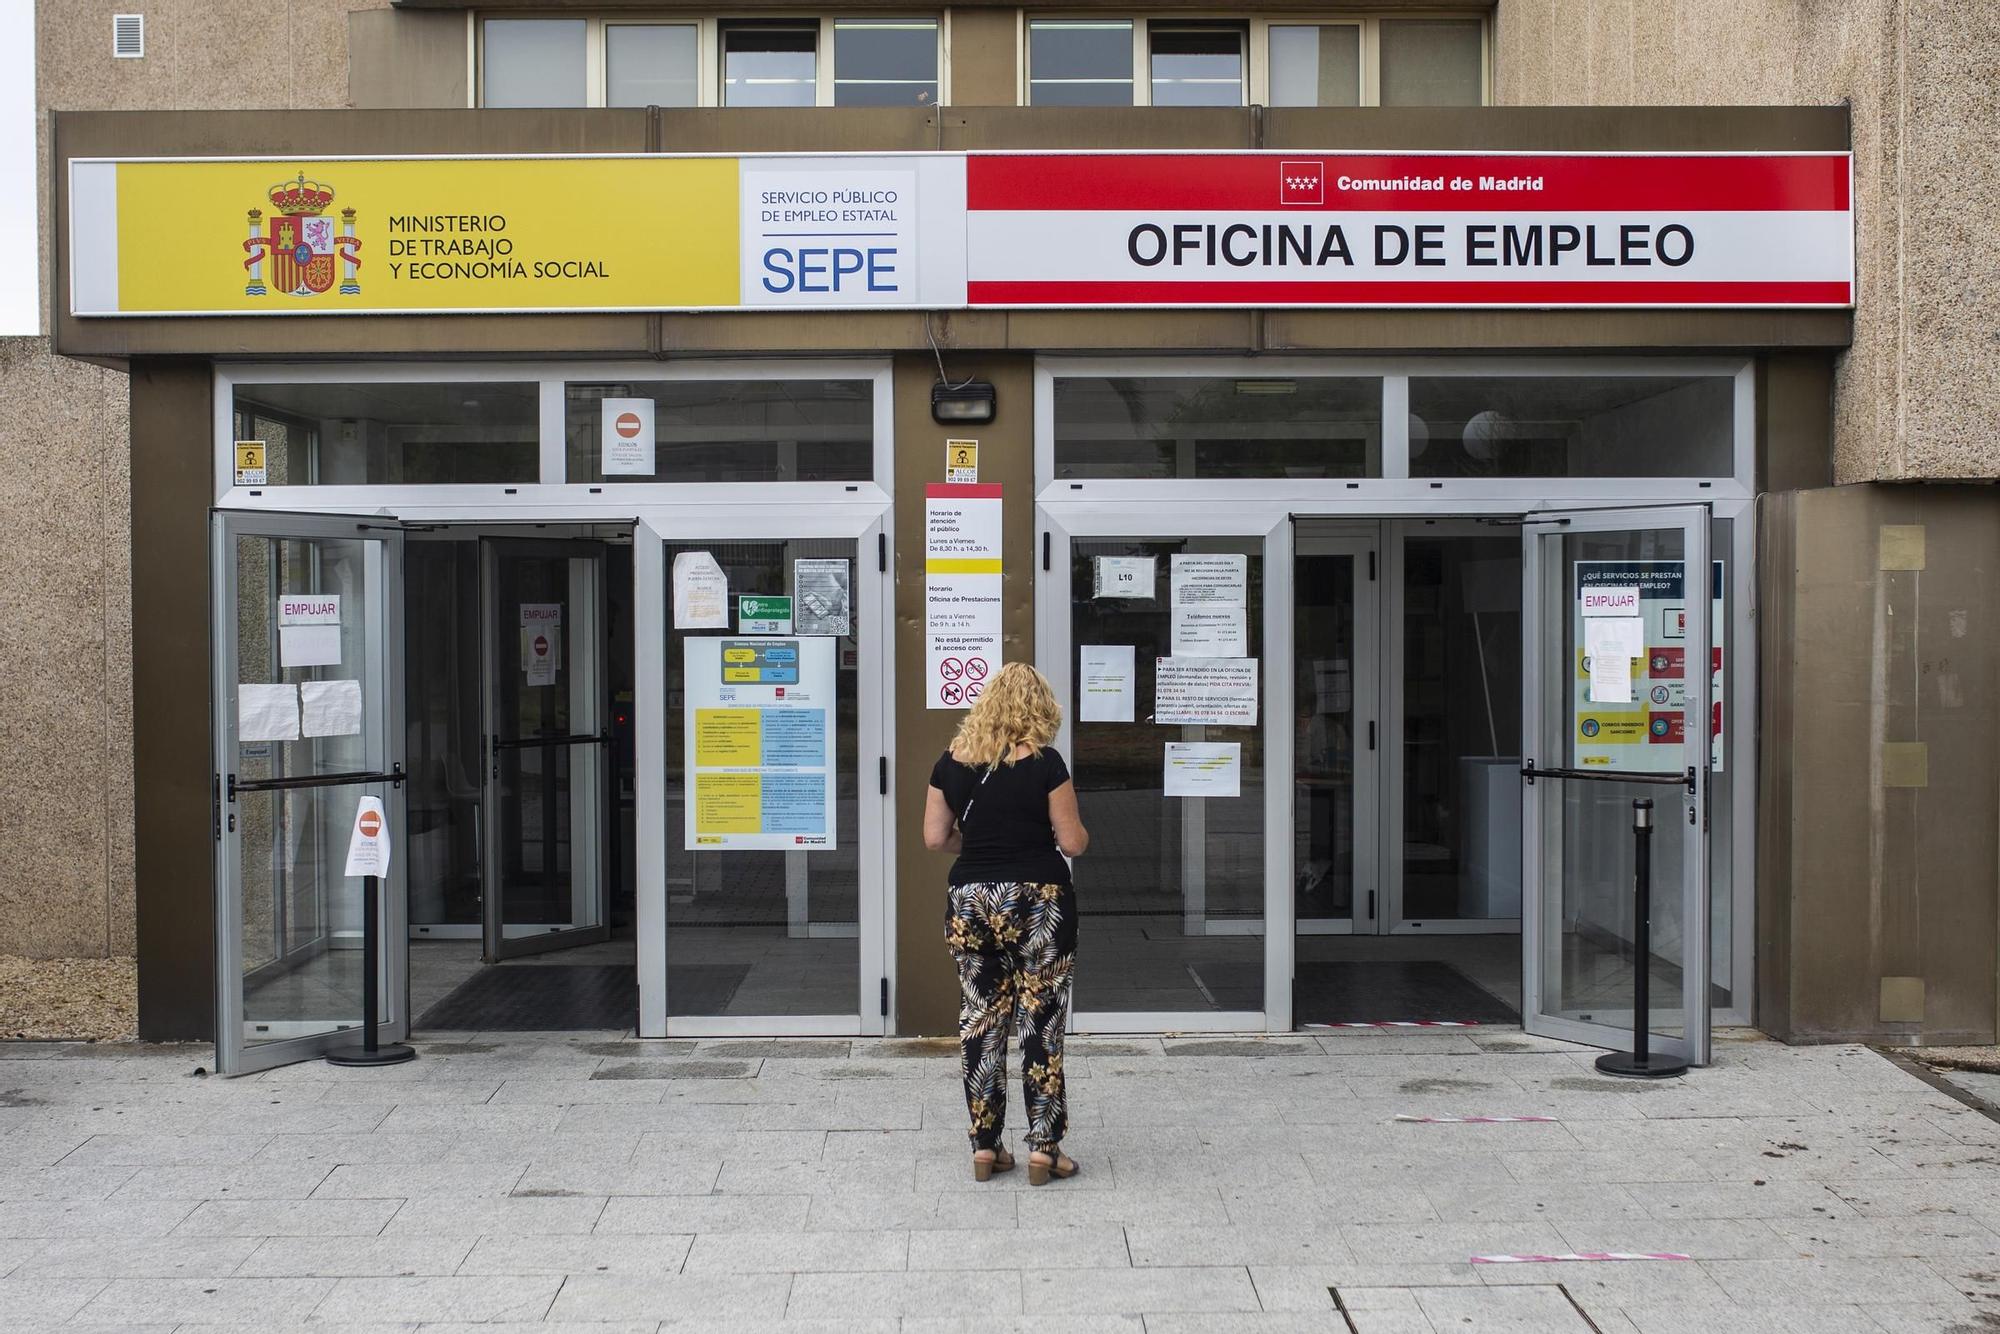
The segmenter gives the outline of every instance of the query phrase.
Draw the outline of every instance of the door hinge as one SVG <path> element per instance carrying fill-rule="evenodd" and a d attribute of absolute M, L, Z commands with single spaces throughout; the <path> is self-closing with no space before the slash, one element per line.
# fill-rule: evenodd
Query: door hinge
<path fill-rule="evenodd" d="M 878 571 L 883 572 L 888 571 L 887 552 L 887 532 L 879 532 L 878 537 Z"/>
<path fill-rule="evenodd" d="M 1042 536 L 1042 569 L 1048 572 L 1051 568 L 1051 552 L 1052 544 L 1051 533 L 1045 530 Z"/>
<path fill-rule="evenodd" d="M 223 832 L 222 817 L 221 776 L 215 773 L 212 777 L 213 836 L 216 841 L 220 840 Z"/>
<path fill-rule="evenodd" d="M 889 1013 L 889 978 L 883 977 L 880 981 L 880 1014 L 886 1018 Z"/>
<path fill-rule="evenodd" d="M 1368 918 L 1372 923 L 1376 918 L 1377 891 L 1371 889 L 1368 893 Z"/>
<path fill-rule="evenodd" d="M 1371 752 L 1377 749 L 1376 721 L 1370 720 L 1368 724 L 1368 734 L 1367 747 Z"/>
<path fill-rule="evenodd" d="M 1368 581 L 1373 582 L 1377 580 L 1377 552 L 1371 548 L 1367 554 L 1367 575 Z"/>
<path fill-rule="evenodd" d="M 889 764 L 886 755 L 879 757 L 879 790 L 881 795 L 888 795 L 889 789 Z"/>

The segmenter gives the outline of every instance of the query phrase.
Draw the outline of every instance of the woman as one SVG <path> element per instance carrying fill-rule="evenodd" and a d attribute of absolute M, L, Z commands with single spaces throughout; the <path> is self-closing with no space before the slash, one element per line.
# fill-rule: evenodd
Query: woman
<path fill-rule="evenodd" d="M 950 875 L 947 939 L 961 978 L 961 1056 L 975 1179 L 983 1181 L 1015 1164 L 1001 1144 L 1005 1111 L 1006 1050 L 1009 1030 L 1020 1023 L 1030 1185 L 1075 1175 L 1079 1165 L 1060 1151 L 1067 1115 L 1062 1059 L 1077 931 L 1074 891 L 1065 857 L 1079 856 L 1089 845 L 1067 766 L 1049 744 L 1060 724 L 1061 710 L 1045 677 L 1026 663 L 1007 663 L 991 678 L 931 775 L 924 826 L 926 848 L 959 854 Z"/>

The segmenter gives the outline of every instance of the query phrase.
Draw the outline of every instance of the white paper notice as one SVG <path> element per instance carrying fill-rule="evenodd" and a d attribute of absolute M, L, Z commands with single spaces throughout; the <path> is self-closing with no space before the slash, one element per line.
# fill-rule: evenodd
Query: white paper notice
<path fill-rule="evenodd" d="M 1151 599 L 1156 596 L 1156 557 L 1120 557 L 1100 556 L 1095 559 L 1093 597 Z"/>
<path fill-rule="evenodd" d="M 1589 701 L 1595 703 L 1626 703 L 1632 700 L 1632 665 L 1634 660 L 1645 656 L 1644 619 L 1635 616 L 1591 617 L 1585 620 L 1586 634 L 1585 652 L 1589 666 Z"/>
<path fill-rule="evenodd" d="M 345 875 L 352 877 L 366 876 L 387 877 L 391 859 L 391 838 L 382 801 L 373 796 L 364 796 L 359 799 L 345 867 Z"/>
<path fill-rule="evenodd" d="M 1587 585 L 1579 591 L 1582 613 L 1585 618 L 1611 617 L 1618 618 L 1635 617 L 1641 615 L 1640 590 L 1637 585 Z"/>
<path fill-rule="evenodd" d="M 1158 724 L 1256 726 L 1258 716 L 1259 660 L 1252 658 L 1169 658 L 1156 659 L 1154 722 Z"/>
<path fill-rule="evenodd" d="M 1080 653 L 1078 721 L 1131 722 L 1135 717 L 1135 649 L 1129 645 L 1081 645 Z"/>
<path fill-rule="evenodd" d="M 281 667 L 287 669 L 340 664 L 341 660 L 341 628 L 336 625 L 283 625 L 279 626 Z"/>
<path fill-rule="evenodd" d="M 1164 772 L 1164 795 L 1168 797 L 1236 797 L 1240 795 L 1240 743 L 1170 742 L 1165 745 Z"/>
<path fill-rule="evenodd" d="M 339 628 L 341 624 L 341 597 L 336 594 L 287 594 L 278 599 L 281 668 L 291 668 L 338 664 L 341 659 Z"/>
<path fill-rule="evenodd" d="M 358 680 L 303 681 L 299 687 L 301 714 L 300 730 L 304 737 L 357 735 L 361 729 L 362 707 L 361 685 Z"/>
<path fill-rule="evenodd" d="M 793 632 L 803 635 L 847 636 L 850 632 L 851 578 L 849 562 L 845 559 L 798 559 L 793 562 Z"/>
<path fill-rule="evenodd" d="M 562 603 L 522 603 L 520 607 L 521 659 L 528 686 L 554 685 L 561 663 Z"/>
<path fill-rule="evenodd" d="M 930 709 L 970 708 L 984 689 L 984 683 L 1002 663 L 1002 487 L 997 484 L 960 485 L 933 483 L 926 486 L 926 706 Z"/>
<path fill-rule="evenodd" d="M 1248 654 L 1247 619 L 1247 556 L 1242 554 L 1217 554 L 1209 555 L 1176 555 L 1171 558 L 1172 652 L 1175 657 L 1242 657 Z"/>
<path fill-rule="evenodd" d="M 607 398 L 601 401 L 601 471 L 604 476 L 634 475 L 651 476 L 656 472 L 655 447 L 655 402 L 649 398 Z"/>
<path fill-rule="evenodd" d="M 674 627 L 678 629 L 729 628 L 728 588 L 726 575 L 709 551 L 688 551 L 675 554 L 672 570 Z"/>
<path fill-rule="evenodd" d="M 300 736 L 298 694 L 294 685 L 243 684 L 238 686 L 238 742 L 298 740 Z"/>

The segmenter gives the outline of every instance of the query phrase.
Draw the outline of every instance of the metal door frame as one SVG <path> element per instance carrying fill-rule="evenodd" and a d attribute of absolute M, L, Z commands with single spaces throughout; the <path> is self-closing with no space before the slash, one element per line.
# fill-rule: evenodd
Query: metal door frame
<path fill-rule="evenodd" d="M 1357 733 L 1353 759 L 1353 899 L 1348 917 L 1296 919 L 1295 930 L 1302 935 L 1375 934 L 1398 899 L 1387 877 L 1390 852 L 1385 836 L 1392 798 L 1385 786 L 1389 773 L 1392 730 L 1386 705 L 1400 694 L 1394 675 L 1384 670 L 1389 642 L 1385 639 L 1387 600 L 1384 525 L 1372 520 L 1356 524 L 1304 518 L 1309 527 L 1300 531 L 1301 516 L 1292 516 L 1294 585 L 1289 613 L 1293 644 L 1298 643 L 1296 559 L 1309 555 L 1347 555 L 1353 558 L 1354 655 L 1351 668 L 1355 723 L 1369 728 L 1366 739 Z M 1288 826 L 1285 836 L 1296 841 L 1297 830 Z"/>
<path fill-rule="evenodd" d="M 763 1035 L 881 1036 L 893 1030 L 896 932 L 891 891 L 896 822 L 894 791 L 921 791 L 924 774 L 897 780 L 892 767 L 895 694 L 893 532 L 886 498 L 882 503 L 658 506 L 640 509 L 634 531 L 636 840 L 636 917 L 640 998 L 639 1037 Z M 858 948 L 856 1005 L 852 1012 L 829 1015 L 668 1015 L 668 869 L 681 833 L 647 814 L 664 812 L 667 798 L 667 677 L 670 613 L 667 544 L 832 539 L 854 542 L 854 587 L 869 589 L 852 627 L 867 670 L 857 671 L 856 764 L 858 779 Z"/>
<path fill-rule="evenodd" d="M 311 1058 L 352 1041 L 361 1005 L 356 997 L 356 1024 L 248 1047 L 244 1031 L 241 843 L 234 828 L 238 676 L 236 540 L 246 537 L 286 540 L 355 540 L 364 543 L 364 586 L 368 593 L 362 671 L 364 701 L 380 700 L 371 724 L 364 713 L 366 772 L 385 775 L 400 768 L 404 715 L 400 664 L 402 651 L 402 525 L 388 517 L 212 510 L 210 524 L 214 833 L 216 841 L 216 1070 L 224 1076 L 246 1074 Z M 389 927 L 407 920 L 405 857 L 392 857 L 378 907 L 380 1039 L 389 1043 L 408 1036 L 407 931 Z M 408 829 L 401 779 L 345 783 L 383 800 L 392 834 Z"/>
<path fill-rule="evenodd" d="M 613 837 L 612 752 L 605 643 L 608 551 L 604 543 L 575 539 L 482 534 L 476 538 L 479 550 L 481 639 L 481 772 L 483 839 L 481 877 L 483 962 L 490 964 L 505 959 L 609 940 L 609 840 Z M 501 739 L 496 732 L 502 637 L 510 630 L 499 610 L 497 565 L 509 555 L 591 561 L 590 588 L 578 590 L 575 566 L 570 565 L 568 604 L 574 622 L 563 630 L 571 684 L 571 734 L 563 742 L 572 752 L 594 746 L 595 764 L 569 766 L 571 877 L 578 874 L 583 854 L 592 859 L 581 924 L 538 924 L 548 929 L 510 938 L 506 933 L 500 850 L 505 835 L 498 818 Z M 580 696 L 589 706 L 588 717 L 577 718 L 577 653 L 588 648 L 590 679 Z M 577 808 L 587 809 L 594 793 L 595 835 L 585 850 L 585 827 L 574 818 Z M 579 794 L 580 780 L 589 786 Z"/>
<path fill-rule="evenodd" d="M 1553 602 L 1567 616 L 1569 593 L 1564 559 L 1543 560 L 1550 539 L 1572 533 L 1681 530 L 1688 658 L 1705 665 L 1712 654 L 1711 597 L 1692 595 L 1692 588 L 1706 589 L 1710 576 L 1709 505 L 1681 505 L 1603 510 L 1539 510 L 1524 517 L 1522 541 L 1523 632 L 1522 1023 L 1529 1033 L 1620 1050 L 1629 1046 L 1633 1017 L 1628 1008 L 1586 1022 L 1544 1011 L 1545 951 L 1561 942 L 1545 940 L 1542 828 L 1551 796 L 1559 800 L 1563 782 L 1596 778 L 1564 766 L 1568 755 L 1539 756 L 1548 733 L 1547 676 L 1543 618 Z M 1710 1046 L 1709 873 L 1707 800 L 1710 759 L 1710 670 L 1684 668 L 1682 774 L 1668 774 L 1656 784 L 1656 837 L 1675 827 L 1683 840 L 1682 879 L 1682 1037 L 1653 1032 L 1654 1050 L 1705 1065 Z M 1566 656 L 1559 666 L 1567 700 L 1571 667 Z M 1655 883 L 1656 901 L 1676 887 Z M 1530 766 L 1544 771 L 1538 780 L 1524 776 Z"/>

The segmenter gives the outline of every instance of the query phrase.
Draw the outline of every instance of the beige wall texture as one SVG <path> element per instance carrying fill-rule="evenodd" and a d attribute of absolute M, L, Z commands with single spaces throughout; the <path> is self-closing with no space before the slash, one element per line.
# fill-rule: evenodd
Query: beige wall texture
<path fill-rule="evenodd" d="M 0 672 L 0 769 L 16 777 L 0 810 L 0 952 L 54 957 L 124 955 L 134 952 L 128 389 L 124 374 L 52 355 L 46 338 L 0 339 L 0 623 L 14 648 L 14 665 Z M 348 99 L 347 39 L 349 12 L 384 7 L 387 0 L 39 0 L 36 11 L 39 184 L 48 181 L 50 109 L 233 109 L 343 107 Z M 146 56 L 122 61 L 111 55 L 112 15 L 133 12 L 146 16 Z M 42 184 L 41 274 L 47 303 L 48 200 Z"/>
<path fill-rule="evenodd" d="M 1859 283 L 1854 343 L 1840 365 L 1836 381 L 1835 480 L 1993 478 L 2000 475 L 2000 236 L 1992 222 L 2000 191 L 2000 15 L 1991 0 L 1498 0 L 1494 43 L 1495 102 L 1508 105 L 1747 105 L 1848 103 L 1852 108 Z"/>

